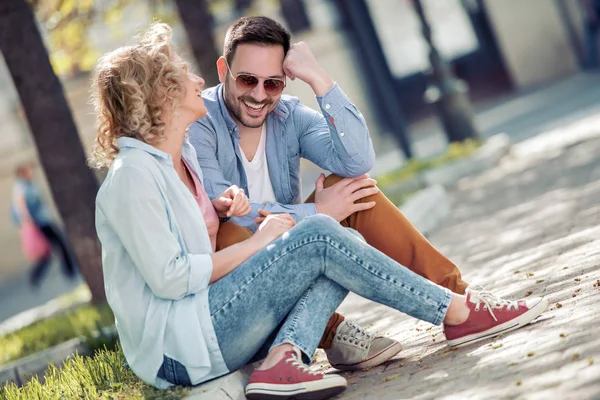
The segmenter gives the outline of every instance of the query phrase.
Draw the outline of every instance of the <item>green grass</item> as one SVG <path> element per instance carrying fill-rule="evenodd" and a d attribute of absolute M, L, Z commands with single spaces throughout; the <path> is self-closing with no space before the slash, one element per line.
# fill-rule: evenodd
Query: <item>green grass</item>
<path fill-rule="evenodd" d="M 77 355 L 70 357 L 60 369 L 51 365 L 45 376 L 45 384 L 34 378 L 23 387 L 19 388 L 13 383 L 0 387 L 0 399 L 7 400 L 53 400 L 58 399 L 101 400 L 129 400 L 154 399 L 169 400 L 180 399 L 189 393 L 189 389 L 183 388 L 174 388 L 164 391 L 158 390 L 146 384 L 136 377 L 130 369 L 125 366 L 125 358 L 119 345 L 113 351 L 104 349 L 99 351 L 92 357 L 84 357 Z"/>
<path fill-rule="evenodd" d="M 114 338 L 100 336 L 95 338 L 92 334 L 104 327 L 108 327 L 114 325 L 114 317 L 108 305 L 97 306 L 83 305 L 54 316 L 36 322 L 30 325 L 0 337 L 0 365 L 1 365 L 62 343 L 77 337 L 84 337 L 88 346 L 91 350 L 101 347 L 105 344 L 109 345 L 114 344 Z"/>
<path fill-rule="evenodd" d="M 385 174 L 376 177 L 379 186 L 384 192 L 387 186 L 410 180 L 419 174 L 427 170 L 459 160 L 469 156 L 482 145 L 482 141 L 469 139 L 463 142 L 450 144 L 446 152 L 439 156 L 429 159 L 413 159 L 409 161 L 402 167 Z"/>

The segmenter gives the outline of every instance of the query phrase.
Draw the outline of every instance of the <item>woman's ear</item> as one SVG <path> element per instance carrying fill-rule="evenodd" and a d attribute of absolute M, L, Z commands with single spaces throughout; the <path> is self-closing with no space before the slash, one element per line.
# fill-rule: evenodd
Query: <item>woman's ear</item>
<path fill-rule="evenodd" d="M 218 72 L 220 83 L 224 83 L 227 76 L 228 71 L 227 70 L 227 65 L 224 57 L 222 56 L 217 60 L 216 64 Z"/>

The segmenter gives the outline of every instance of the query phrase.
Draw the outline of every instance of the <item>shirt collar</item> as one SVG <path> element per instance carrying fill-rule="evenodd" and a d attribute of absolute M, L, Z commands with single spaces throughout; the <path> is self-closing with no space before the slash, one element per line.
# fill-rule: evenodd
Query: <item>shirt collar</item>
<path fill-rule="evenodd" d="M 172 159 L 171 155 L 156 148 L 146 143 L 134 138 L 128 137 L 120 137 L 117 141 L 119 149 L 130 148 L 140 149 L 149 153 L 158 158 L 165 160 L 170 160 Z"/>

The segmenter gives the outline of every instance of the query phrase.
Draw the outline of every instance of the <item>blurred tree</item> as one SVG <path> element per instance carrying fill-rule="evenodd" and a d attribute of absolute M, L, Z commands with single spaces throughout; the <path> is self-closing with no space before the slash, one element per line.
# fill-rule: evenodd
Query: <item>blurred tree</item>
<path fill-rule="evenodd" d="M 94 218 L 95 208 L 95 197 L 98 187 L 98 183 L 92 171 L 86 167 L 85 157 L 78 133 L 60 81 L 54 73 L 32 11 L 25 0 L 1 0 L 0 5 L 0 47 L 18 93 L 37 148 L 39 158 L 46 175 L 57 207 L 65 225 L 67 235 L 74 251 L 83 275 L 91 290 L 93 302 L 98 303 L 105 300 L 100 248 L 96 235 Z"/>
<path fill-rule="evenodd" d="M 218 73 L 216 67 L 216 62 L 221 53 L 216 50 L 213 32 L 213 18 L 208 6 L 207 0 L 175 0 L 179 13 L 180 18 L 187 34 L 189 44 L 201 75 L 206 82 L 207 87 L 213 86 L 219 83 Z"/>
<path fill-rule="evenodd" d="M 290 30 L 293 34 L 297 34 L 303 31 L 311 29 L 310 20 L 303 0 L 280 0 L 280 10 Z"/>

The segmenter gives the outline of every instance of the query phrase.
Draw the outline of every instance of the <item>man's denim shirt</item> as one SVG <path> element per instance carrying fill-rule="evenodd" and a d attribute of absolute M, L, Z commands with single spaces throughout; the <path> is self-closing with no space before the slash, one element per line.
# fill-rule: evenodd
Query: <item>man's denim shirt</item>
<path fill-rule="evenodd" d="M 317 212 L 313 203 L 302 204 L 300 176 L 300 157 L 306 158 L 321 168 L 344 177 L 356 177 L 371 170 L 375 159 L 372 143 L 364 118 L 336 83 L 324 96 L 316 98 L 323 114 L 302 105 L 296 97 L 282 95 L 277 107 L 267 116 L 266 156 L 271 180 L 277 203 L 271 204 L 252 203 L 252 210 L 249 216 L 233 219 L 236 223 L 254 230 L 256 226 L 252 220 L 258 216 L 258 209 L 263 209 L 272 213 L 289 213 L 298 221 Z M 223 84 L 203 91 L 203 98 L 209 114 L 189 127 L 190 142 L 196 149 L 199 164 L 205 177 L 205 189 L 211 199 L 223 192 L 231 185 L 237 185 L 249 193 L 238 144 L 240 140 L 238 127 L 228 112 L 223 99 Z"/>
<path fill-rule="evenodd" d="M 106 296 L 115 316 L 116 326 L 125 356 L 132 370 L 144 381 L 158 388 L 166 388 L 173 385 L 157 377 L 165 355 L 185 365 L 193 385 L 228 372 L 219 347 L 210 315 L 208 296 L 209 281 L 213 270 L 211 243 L 202 213 L 195 199 L 175 171 L 170 155 L 133 138 L 118 138 L 119 153 L 98 193 L 96 201 L 96 230 L 102 246 L 102 259 Z M 203 177 L 197 164 L 195 150 L 186 141 L 181 154 L 201 182 Z"/>

